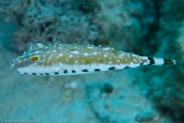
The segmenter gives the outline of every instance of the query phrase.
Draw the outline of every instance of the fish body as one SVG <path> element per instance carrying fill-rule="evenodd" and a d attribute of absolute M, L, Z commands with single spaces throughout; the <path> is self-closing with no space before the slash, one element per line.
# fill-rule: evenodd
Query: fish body
<path fill-rule="evenodd" d="M 36 75 L 50 76 L 55 75 L 78 75 L 82 74 L 98 72 L 102 71 L 106 71 L 122 69 L 131 68 L 137 67 L 143 65 L 158 65 L 175 64 L 174 60 L 165 59 L 161 58 L 156 58 L 136 55 L 134 54 L 121 51 L 118 51 L 112 48 L 106 47 L 105 48 L 88 45 L 65 44 L 50 44 L 46 45 L 39 43 L 31 45 L 31 46 L 28 51 L 23 54 L 12 61 L 11 66 L 15 71 L 21 74 Z"/>

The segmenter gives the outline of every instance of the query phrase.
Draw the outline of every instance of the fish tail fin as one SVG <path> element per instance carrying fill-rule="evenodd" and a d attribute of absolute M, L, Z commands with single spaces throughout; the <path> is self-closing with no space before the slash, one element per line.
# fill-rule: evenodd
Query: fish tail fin
<path fill-rule="evenodd" d="M 149 64 L 147 65 L 175 65 L 176 64 L 176 60 L 169 59 L 161 58 L 152 57 L 148 57 L 148 62 Z"/>

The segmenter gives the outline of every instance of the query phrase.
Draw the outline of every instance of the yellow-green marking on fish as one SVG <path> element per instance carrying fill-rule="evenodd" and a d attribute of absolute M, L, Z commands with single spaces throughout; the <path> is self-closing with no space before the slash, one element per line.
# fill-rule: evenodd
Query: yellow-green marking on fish
<path fill-rule="evenodd" d="M 156 58 L 144 56 L 139 56 L 134 54 L 121 51 L 117 51 L 112 48 L 106 47 L 107 48 L 93 46 L 89 45 L 64 44 L 54 44 L 44 45 L 40 43 L 39 43 L 31 45 L 28 51 L 23 54 L 12 61 L 11 66 L 15 71 L 21 74 L 36 75 L 41 75 L 45 76 L 54 75 L 75 75 L 98 72 L 103 71 L 116 70 L 121 69 L 132 68 L 137 67 L 143 65 L 158 65 L 175 64 L 174 60 L 165 59 L 161 58 Z"/>

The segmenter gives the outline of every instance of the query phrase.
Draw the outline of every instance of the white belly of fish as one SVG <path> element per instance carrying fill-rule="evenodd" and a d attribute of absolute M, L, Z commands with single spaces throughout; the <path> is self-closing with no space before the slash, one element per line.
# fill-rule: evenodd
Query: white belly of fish
<path fill-rule="evenodd" d="M 59 75 L 63 76 L 68 75 L 77 75 L 90 73 L 99 72 L 114 70 L 123 69 L 127 67 L 137 67 L 141 65 L 139 64 L 123 64 L 119 65 L 105 64 L 99 64 L 81 65 L 72 65 L 59 63 L 56 65 L 47 67 L 43 66 L 35 66 L 37 67 L 31 66 L 17 69 L 19 70 L 17 71 L 21 74 L 38 75 L 50 76 Z"/>

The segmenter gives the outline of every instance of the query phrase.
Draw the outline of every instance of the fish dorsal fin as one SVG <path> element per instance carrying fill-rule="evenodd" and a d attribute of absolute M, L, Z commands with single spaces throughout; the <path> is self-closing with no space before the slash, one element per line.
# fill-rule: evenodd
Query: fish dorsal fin
<path fill-rule="evenodd" d="M 32 44 L 29 49 L 28 51 L 33 51 L 44 47 L 45 45 L 41 43 L 35 43 L 37 44 Z"/>

